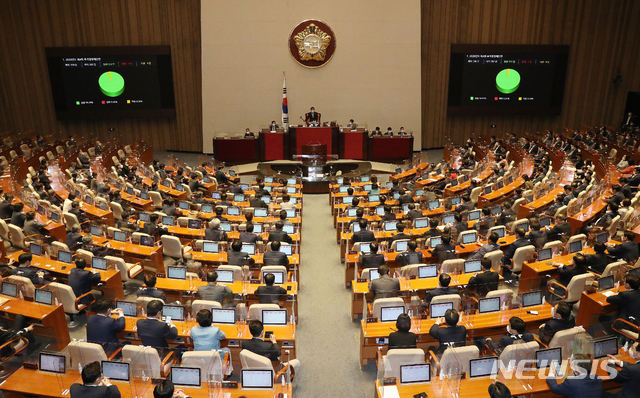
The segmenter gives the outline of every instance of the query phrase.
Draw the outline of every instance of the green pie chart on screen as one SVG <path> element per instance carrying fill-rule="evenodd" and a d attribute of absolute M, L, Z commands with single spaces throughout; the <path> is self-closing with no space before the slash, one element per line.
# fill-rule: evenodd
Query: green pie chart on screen
<path fill-rule="evenodd" d="M 124 78 L 118 73 L 113 71 L 109 71 L 104 73 L 99 77 L 98 82 L 102 93 L 108 96 L 112 97 L 116 97 L 120 95 L 124 92 L 125 86 Z"/>
<path fill-rule="evenodd" d="M 504 69 L 497 74 L 496 79 L 496 86 L 499 91 L 504 94 L 508 94 L 512 93 L 518 89 L 521 80 L 520 75 L 516 70 L 512 69 Z"/>

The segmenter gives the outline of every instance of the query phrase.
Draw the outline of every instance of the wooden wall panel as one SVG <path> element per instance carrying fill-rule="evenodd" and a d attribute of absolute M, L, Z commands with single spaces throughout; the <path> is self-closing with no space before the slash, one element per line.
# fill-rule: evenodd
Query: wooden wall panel
<path fill-rule="evenodd" d="M 21 132 L 33 130 L 47 134 L 62 131 L 63 135 L 91 136 L 104 140 L 115 138 L 128 142 L 143 140 L 159 150 L 202 151 L 200 28 L 200 0 L 21 0 L 17 1 L 3 1 L 0 16 L 0 132 L 7 131 Z M 176 119 L 143 119 L 79 121 L 59 122 L 55 118 L 48 77 L 44 48 L 56 46 L 116 46 L 121 45 L 170 45 L 172 50 L 176 111 Z"/>
<path fill-rule="evenodd" d="M 629 0 L 422 0 L 422 79 L 423 93 L 422 138 L 423 148 L 441 147 L 448 142 L 461 143 L 468 137 L 483 135 L 504 135 L 511 132 L 540 131 L 565 127 L 577 128 L 581 125 L 620 125 L 628 91 L 640 91 L 640 28 L 636 22 L 640 17 L 640 1 Z M 571 45 L 562 115 L 554 117 L 512 116 L 446 116 L 447 103 L 450 47 L 452 43 L 503 44 L 536 44 Z M 618 86 L 611 83 L 618 70 L 624 77 Z M 493 123 L 498 128 L 490 128 Z"/>

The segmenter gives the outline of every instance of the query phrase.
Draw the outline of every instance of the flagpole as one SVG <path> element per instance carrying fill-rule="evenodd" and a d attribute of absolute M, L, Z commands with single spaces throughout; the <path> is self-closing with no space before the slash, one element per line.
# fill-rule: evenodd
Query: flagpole
<path fill-rule="evenodd" d="M 282 124 L 285 132 L 288 132 L 289 119 L 288 114 L 287 90 L 286 87 L 286 75 L 284 70 L 283 72 L 283 88 L 282 95 L 283 93 L 282 106 Z"/>

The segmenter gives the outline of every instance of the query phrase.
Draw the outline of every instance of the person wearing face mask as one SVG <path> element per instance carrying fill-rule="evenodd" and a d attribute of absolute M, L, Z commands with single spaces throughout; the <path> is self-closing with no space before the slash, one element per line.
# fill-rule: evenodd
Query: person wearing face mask
<path fill-rule="evenodd" d="M 591 374 L 593 362 L 591 358 L 585 354 L 574 354 L 570 363 L 571 371 L 574 373 L 568 377 L 559 385 L 555 377 L 546 378 L 546 380 L 551 392 L 571 398 L 601 398 L 603 385 L 602 379 L 597 374 Z M 555 367 L 551 365 L 551 375 L 555 375 Z"/>
<path fill-rule="evenodd" d="M 319 125 L 321 122 L 321 114 L 316 112 L 314 107 L 311 107 L 309 112 L 305 114 L 305 121 L 307 125 L 307 126 L 314 125 Z"/>
<path fill-rule="evenodd" d="M 494 352 L 498 353 L 505 349 L 508 346 L 517 342 L 527 343 L 533 341 L 534 337 L 532 333 L 526 330 L 526 323 L 521 318 L 513 316 L 509 319 L 509 323 L 506 327 L 507 334 L 501 337 L 497 344 L 490 338 L 477 338 L 473 340 L 481 350 L 485 344 Z"/>
<path fill-rule="evenodd" d="M 636 363 L 624 362 L 608 354 L 608 367 L 607 369 L 613 378 L 613 381 L 622 384 L 622 389 L 616 393 L 603 392 L 603 398 L 634 398 L 638 396 L 638 391 L 640 391 L 640 363 L 639 342 L 637 339 L 627 353 Z M 619 370 L 613 366 L 620 368 Z"/>
<path fill-rule="evenodd" d="M 539 338 L 543 343 L 548 344 L 556 333 L 559 331 L 569 329 L 575 327 L 575 319 L 571 314 L 571 307 L 564 301 L 560 301 L 551 310 L 552 319 L 539 327 Z"/>
<path fill-rule="evenodd" d="M 609 333 L 613 332 L 610 326 L 615 319 L 621 318 L 636 324 L 640 324 L 640 278 L 634 275 L 628 275 L 625 279 L 625 286 L 626 290 L 615 295 L 607 297 L 607 303 L 618 305 L 618 310 L 615 316 L 605 315 L 600 316 L 599 321 Z"/>
<path fill-rule="evenodd" d="M 632 231 L 626 230 L 623 235 L 624 236 L 623 243 L 617 245 L 607 244 L 608 249 L 607 250 L 609 254 L 617 258 L 623 259 L 626 261 L 635 260 L 639 257 L 639 252 L 638 243 L 634 242 L 635 237 L 635 233 Z"/>

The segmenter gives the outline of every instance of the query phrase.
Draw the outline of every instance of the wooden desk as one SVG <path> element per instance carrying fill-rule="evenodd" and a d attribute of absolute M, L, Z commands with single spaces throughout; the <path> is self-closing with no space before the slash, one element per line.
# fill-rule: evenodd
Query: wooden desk
<path fill-rule="evenodd" d="M 130 258 L 137 262 L 149 261 L 153 263 L 159 273 L 165 273 L 162 248 L 161 246 L 157 246 L 151 247 L 139 245 L 128 242 L 121 242 L 101 237 L 97 237 L 93 236 L 93 244 L 102 246 L 109 243 L 112 249 L 122 252 L 125 257 Z"/>
<path fill-rule="evenodd" d="M 20 368 L 2 383 L 1 390 L 39 397 L 69 398 L 69 387 L 75 383 L 83 383 L 77 370 L 68 370 L 64 376 L 51 373 Z M 240 388 L 234 389 L 222 388 L 216 393 L 227 398 L 238 398 L 244 395 L 249 395 L 253 398 L 272 398 L 280 393 L 287 394 L 292 397 L 291 383 L 284 387 L 279 383 L 274 383 L 274 390 L 244 390 Z M 150 379 L 146 381 L 137 378 L 130 383 L 115 381 L 110 381 L 117 386 L 123 398 L 153 398 L 154 386 Z M 197 398 L 210 398 L 208 384 L 204 382 L 200 388 L 181 387 L 189 397 Z"/>
<path fill-rule="evenodd" d="M 368 160 L 386 162 L 396 162 L 411 158 L 413 153 L 414 136 L 394 136 L 392 137 L 369 137 L 368 142 Z"/>
<path fill-rule="evenodd" d="M 557 274 L 557 268 L 550 263 L 561 263 L 567 265 L 573 263 L 573 258 L 577 253 L 560 256 L 557 256 L 549 260 L 538 262 L 524 262 L 522 266 L 519 287 L 519 293 L 526 292 L 532 290 L 536 290 L 540 288 L 539 282 L 548 274 L 552 276 Z M 592 247 L 588 247 L 579 252 L 585 254 L 591 254 L 595 253 Z"/>
<path fill-rule="evenodd" d="M 443 197 L 461 196 L 463 192 L 467 190 L 471 185 L 471 178 L 469 181 L 461 183 L 454 187 L 449 187 L 444 190 Z M 481 173 L 476 177 L 472 179 L 482 183 L 486 180 L 493 175 L 493 171 L 491 168 L 487 168 Z"/>
<path fill-rule="evenodd" d="M 34 321 L 38 323 L 33 332 L 37 336 L 41 336 L 55 340 L 58 350 L 64 349 L 70 342 L 70 337 L 63 307 L 61 304 L 57 306 L 53 305 L 51 306 L 18 299 L 14 299 L 9 301 L 0 307 L 0 313 L 4 312 L 14 315 L 20 314 L 27 318 L 27 322 Z"/>
<path fill-rule="evenodd" d="M 423 172 L 430 165 L 427 163 L 423 163 L 423 162 L 408 170 L 406 170 L 398 174 L 396 174 L 389 176 L 389 181 L 399 180 L 401 181 L 405 179 L 411 178 L 417 174 Z"/>
<path fill-rule="evenodd" d="M 212 263 L 227 264 L 227 252 L 219 253 L 192 252 L 193 260 L 208 263 Z M 299 255 L 294 254 L 288 257 L 290 264 L 300 264 Z M 263 254 L 257 254 L 250 256 L 255 260 L 256 264 L 263 264 Z"/>
<path fill-rule="evenodd" d="M 578 312 L 576 319 L 576 326 L 583 326 L 585 330 L 588 330 L 589 326 L 599 323 L 599 321 L 591 322 L 594 316 L 609 312 L 616 310 L 618 306 L 614 304 L 607 303 L 607 297 L 601 292 L 597 292 L 590 294 L 583 291 Z M 622 284 L 618 289 L 612 289 L 610 290 L 616 293 L 621 292 L 626 290 Z"/>
<path fill-rule="evenodd" d="M 526 309 L 538 311 L 538 315 L 528 314 L 526 310 L 516 309 L 484 314 L 467 315 L 462 313 L 458 324 L 467 326 L 467 341 L 471 340 L 475 337 L 498 337 L 505 334 L 505 328 L 512 316 L 518 316 L 526 322 L 528 329 L 535 330 L 542 324 L 551 318 L 551 305 L 547 303 L 540 306 L 534 306 Z M 366 323 L 366 319 L 362 319 L 360 330 L 360 362 L 361 368 L 370 361 L 375 361 L 378 349 L 382 347 L 383 355 L 388 350 L 388 343 L 378 344 L 378 338 L 387 338 L 395 326 L 395 322 L 386 322 Z M 429 346 L 436 345 L 435 340 L 429 334 L 429 328 L 435 323 L 435 319 L 416 320 L 419 330 L 411 329 L 417 336 L 417 347 L 427 352 Z"/>

